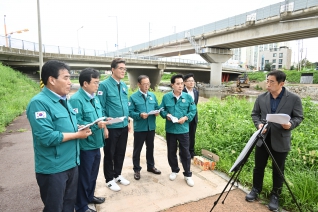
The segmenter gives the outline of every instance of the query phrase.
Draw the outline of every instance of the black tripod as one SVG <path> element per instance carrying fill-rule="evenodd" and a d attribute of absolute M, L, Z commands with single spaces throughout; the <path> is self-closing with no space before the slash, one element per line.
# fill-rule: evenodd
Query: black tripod
<path fill-rule="evenodd" d="M 222 203 L 223 205 L 227 197 L 232 188 L 236 181 L 238 183 L 237 179 L 250 154 L 255 146 L 258 140 L 261 139 L 263 144 L 264 145 L 272 160 L 275 166 L 288 189 L 290 193 L 300 212 L 302 212 L 301 208 L 297 202 L 295 197 L 290 188 L 283 174 L 273 156 L 269 148 L 265 142 L 265 137 L 263 131 L 266 129 L 267 125 L 267 121 L 261 121 L 263 122 L 263 126 L 258 132 L 257 130 L 258 134 L 254 137 L 254 139 L 249 141 L 234 164 L 230 171 L 234 172 L 230 179 L 221 193 L 217 200 L 215 201 L 213 206 L 210 211 L 211 212 L 217 204 L 220 199 L 230 183 L 232 184 Z M 255 134 L 251 137 L 253 138 Z M 231 183 L 232 179 L 234 181 Z"/>

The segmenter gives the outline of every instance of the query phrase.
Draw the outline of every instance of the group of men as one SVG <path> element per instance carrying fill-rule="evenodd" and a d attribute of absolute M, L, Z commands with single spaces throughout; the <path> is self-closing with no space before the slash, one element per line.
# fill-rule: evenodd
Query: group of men
<path fill-rule="evenodd" d="M 65 63 L 54 60 L 46 62 L 42 68 L 41 79 L 45 86 L 42 91 L 31 100 L 27 108 L 27 115 L 32 129 L 33 139 L 36 177 L 45 211 L 84 212 L 95 212 L 87 206 L 91 203 L 100 204 L 104 202 L 105 198 L 94 196 L 95 187 L 101 158 L 100 150 L 103 146 L 104 154 L 103 169 L 107 187 L 113 191 L 118 191 L 122 188 L 117 184 L 130 185 L 129 181 L 121 175 L 127 144 L 128 133 L 132 128 L 129 117 L 133 118 L 134 128 L 133 167 L 135 180 L 141 180 L 140 154 L 144 143 L 146 143 L 146 151 L 147 171 L 156 174 L 162 174 L 155 166 L 154 155 L 154 141 L 156 125 L 156 117 L 159 115 L 167 121 L 165 126 L 166 134 L 168 162 L 171 169 L 170 180 L 175 180 L 179 171 L 177 152 L 179 148 L 179 158 L 184 170 L 183 174 L 185 182 L 192 187 L 194 183 L 190 168 L 191 160 L 195 155 L 194 149 L 196 128 L 198 120 L 196 106 L 199 96 L 198 92 L 194 87 L 195 81 L 192 73 L 185 76 L 176 74 L 171 77 L 172 91 L 164 95 L 160 106 L 156 97 L 149 89 L 151 84 L 148 76 L 142 75 L 138 77 L 138 91 L 131 95 L 128 101 L 128 88 L 122 80 L 127 72 L 125 61 L 119 58 L 112 61 L 111 65 L 112 75 L 101 83 L 99 72 L 89 67 L 81 71 L 79 81 L 81 88 L 68 100 L 65 96 L 71 91 L 70 68 Z M 266 114 L 281 113 L 288 114 L 292 119 L 286 124 L 269 123 L 266 129 L 265 142 L 268 146 L 282 173 L 284 173 L 285 161 L 291 146 L 291 130 L 297 127 L 303 119 L 303 113 L 301 101 L 299 97 L 285 89 L 284 84 L 286 76 L 282 71 L 274 71 L 267 74 L 267 92 L 258 96 L 252 112 L 252 118 L 257 129 L 263 128 L 262 120 L 266 118 Z M 254 201 L 262 190 L 264 174 L 269 154 L 262 142 L 258 142 L 256 148 L 252 190 L 246 197 L 246 201 Z M 273 187 L 269 205 L 269 209 L 273 211 L 278 210 L 283 181 L 278 169 L 273 166 Z M 104 119 L 88 127 L 85 126 L 100 118 Z M 122 121 L 112 122 L 113 118 L 120 117 Z"/>
<path fill-rule="evenodd" d="M 144 143 L 146 143 L 146 149 L 147 171 L 156 174 L 162 174 L 155 166 L 154 155 L 154 141 L 156 125 L 156 117 L 160 114 L 166 121 L 168 159 L 172 172 L 169 179 L 175 180 L 179 171 L 177 156 L 177 151 L 179 147 L 179 155 L 184 171 L 184 179 L 189 186 L 194 186 L 190 167 L 191 159 L 194 155 L 194 147 L 197 118 L 196 105 L 198 101 L 198 92 L 194 87 L 195 82 L 192 74 L 185 76 L 175 75 L 170 79 L 173 90 L 165 95 L 160 106 L 155 95 L 149 89 L 151 84 L 148 76 L 142 75 L 138 77 L 138 90 L 128 98 L 128 87 L 122 80 L 127 70 L 124 60 L 117 58 L 112 61 L 111 65 L 112 75 L 100 83 L 100 72 L 91 68 L 85 68 L 79 75 L 80 88 L 69 100 L 65 97 L 69 94 L 71 88 L 70 73 L 70 67 L 63 62 L 52 60 L 45 63 L 42 68 L 41 79 L 45 86 L 40 93 L 33 97 L 27 108 L 27 116 L 32 129 L 36 177 L 44 207 L 43 211 L 63 211 L 92 212 L 96 211 L 88 207 L 89 203 L 102 204 L 106 199 L 94 195 L 101 156 L 99 148 L 103 147 L 104 153 L 103 169 L 107 187 L 114 192 L 121 189 L 119 185 L 130 185 L 129 181 L 121 175 L 127 145 L 128 133 L 132 128 L 129 117 L 133 118 L 134 128 L 134 140 L 133 161 L 134 179 L 138 181 L 141 177 L 140 154 Z M 121 118 L 122 121 L 111 121 L 115 118 Z M 98 120 L 94 125 L 90 124 Z"/>

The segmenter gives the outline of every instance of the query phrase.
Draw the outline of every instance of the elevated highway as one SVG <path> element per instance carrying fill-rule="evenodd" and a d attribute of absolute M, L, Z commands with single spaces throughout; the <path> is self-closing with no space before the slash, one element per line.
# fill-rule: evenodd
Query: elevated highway
<path fill-rule="evenodd" d="M 128 55 L 123 57 L 127 63 L 128 75 L 131 87 L 135 87 L 137 83 L 137 77 L 142 74 L 147 74 L 152 82 L 152 89 L 160 82 L 163 72 L 195 73 L 197 81 L 208 83 L 210 72 L 210 64 L 198 61 L 157 57 L 151 57 L 147 59 L 148 57 L 132 55 Z M 3 64 L 22 71 L 30 71 L 37 72 L 39 65 L 39 52 L 35 51 L 0 46 L 0 60 Z M 87 55 L 65 54 L 49 53 L 47 52 L 43 54 L 44 62 L 53 59 L 64 61 L 70 66 L 72 70 L 81 70 L 87 67 L 91 67 L 100 70 L 110 70 L 110 65 L 114 57 L 96 56 Z M 238 75 L 246 71 L 240 67 L 223 66 L 224 74 L 229 80 L 234 79 Z"/>

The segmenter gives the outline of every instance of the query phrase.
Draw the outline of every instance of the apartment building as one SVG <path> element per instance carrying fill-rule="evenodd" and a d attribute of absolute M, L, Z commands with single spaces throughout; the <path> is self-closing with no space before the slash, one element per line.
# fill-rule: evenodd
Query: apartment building
<path fill-rule="evenodd" d="M 268 50 L 264 50 L 259 52 L 259 70 L 264 70 L 265 65 L 268 63 L 270 63 L 272 67 L 272 69 L 290 69 L 291 65 L 292 50 L 285 46 L 282 46 L 278 48 L 272 48 Z"/>

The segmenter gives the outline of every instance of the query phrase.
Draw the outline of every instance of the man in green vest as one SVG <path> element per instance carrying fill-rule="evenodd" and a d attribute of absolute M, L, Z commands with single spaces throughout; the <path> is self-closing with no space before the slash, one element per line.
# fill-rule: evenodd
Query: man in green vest
<path fill-rule="evenodd" d="M 142 168 L 140 165 L 140 153 L 142 149 L 144 142 L 146 143 L 146 151 L 147 171 L 156 174 L 161 174 L 161 171 L 155 168 L 154 155 L 154 142 L 156 123 L 156 116 L 159 116 L 158 103 L 156 97 L 153 93 L 148 91 L 150 87 L 149 77 L 145 75 L 141 75 L 137 78 L 139 90 L 130 96 L 129 103 L 129 113 L 130 117 L 134 119 L 134 140 L 133 161 L 134 179 L 139 181 L 140 177 L 140 172 Z M 150 115 L 149 112 L 153 112 Z"/>
<path fill-rule="evenodd" d="M 104 129 L 107 136 L 108 132 L 106 126 L 107 122 L 105 121 L 100 121 L 90 127 L 92 134 L 85 139 L 80 139 L 80 158 L 81 164 L 79 167 L 79 175 L 77 195 L 77 199 L 75 207 L 76 212 L 97 212 L 87 206 L 89 203 L 100 204 L 104 202 L 105 198 L 94 196 L 95 187 L 98 174 L 101 156 L 100 152 L 100 148 L 104 146 Z M 80 72 L 79 81 L 81 88 L 71 97 L 70 102 L 73 107 L 79 125 L 87 125 L 102 117 L 102 110 L 98 98 L 95 98 L 95 94 L 98 90 L 100 73 L 96 70 L 91 68 L 86 68 Z"/>
<path fill-rule="evenodd" d="M 54 211 L 74 211 L 74 207 L 77 193 L 78 173 L 78 165 L 80 165 L 80 160 L 79 155 L 80 151 L 79 146 L 79 139 L 87 138 L 91 134 L 91 130 L 88 128 L 78 131 L 76 116 L 71 106 L 66 99 L 66 95 L 69 94 L 71 88 L 70 73 L 69 75 L 70 68 L 64 63 L 56 60 L 52 60 L 45 63 L 42 68 L 41 75 L 41 79 L 45 86 L 39 94 L 32 98 L 27 108 L 27 117 L 30 123 L 32 129 L 35 165 L 36 179 L 40 189 L 41 198 L 44 205 L 43 212 Z"/>
<path fill-rule="evenodd" d="M 126 150 L 128 135 L 130 128 L 128 123 L 129 119 L 128 104 L 128 89 L 126 84 L 120 79 L 123 79 L 127 70 L 123 59 L 117 58 L 112 61 L 111 65 L 112 75 L 107 79 L 100 83 L 97 95 L 102 106 L 102 113 L 104 117 L 115 118 L 121 117 L 124 120 L 122 122 L 114 123 L 108 126 L 109 136 L 105 141 L 104 152 L 104 175 L 107 187 L 113 191 L 119 191 L 120 189 L 117 183 L 121 183 L 123 185 L 128 185 L 131 183 L 121 175 Z"/>
<path fill-rule="evenodd" d="M 183 79 L 183 75 L 173 75 L 171 78 L 171 84 L 173 91 L 170 92 L 164 95 L 160 107 L 164 108 L 160 113 L 162 118 L 166 119 L 166 127 L 165 125 L 166 134 L 168 157 L 168 161 L 171 168 L 172 172 L 169 177 L 170 180 L 175 180 L 180 169 L 178 166 L 177 153 L 178 143 L 179 141 L 180 156 L 182 165 L 184 170 L 183 175 L 184 175 L 184 179 L 189 186 L 194 186 L 194 182 L 192 178 L 192 172 L 190 171 L 191 161 L 191 156 L 189 150 L 189 124 L 193 119 L 196 113 L 196 106 L 194 101 L 192 97 L 188 94 L 182 91 L 184 87 Z"/>

